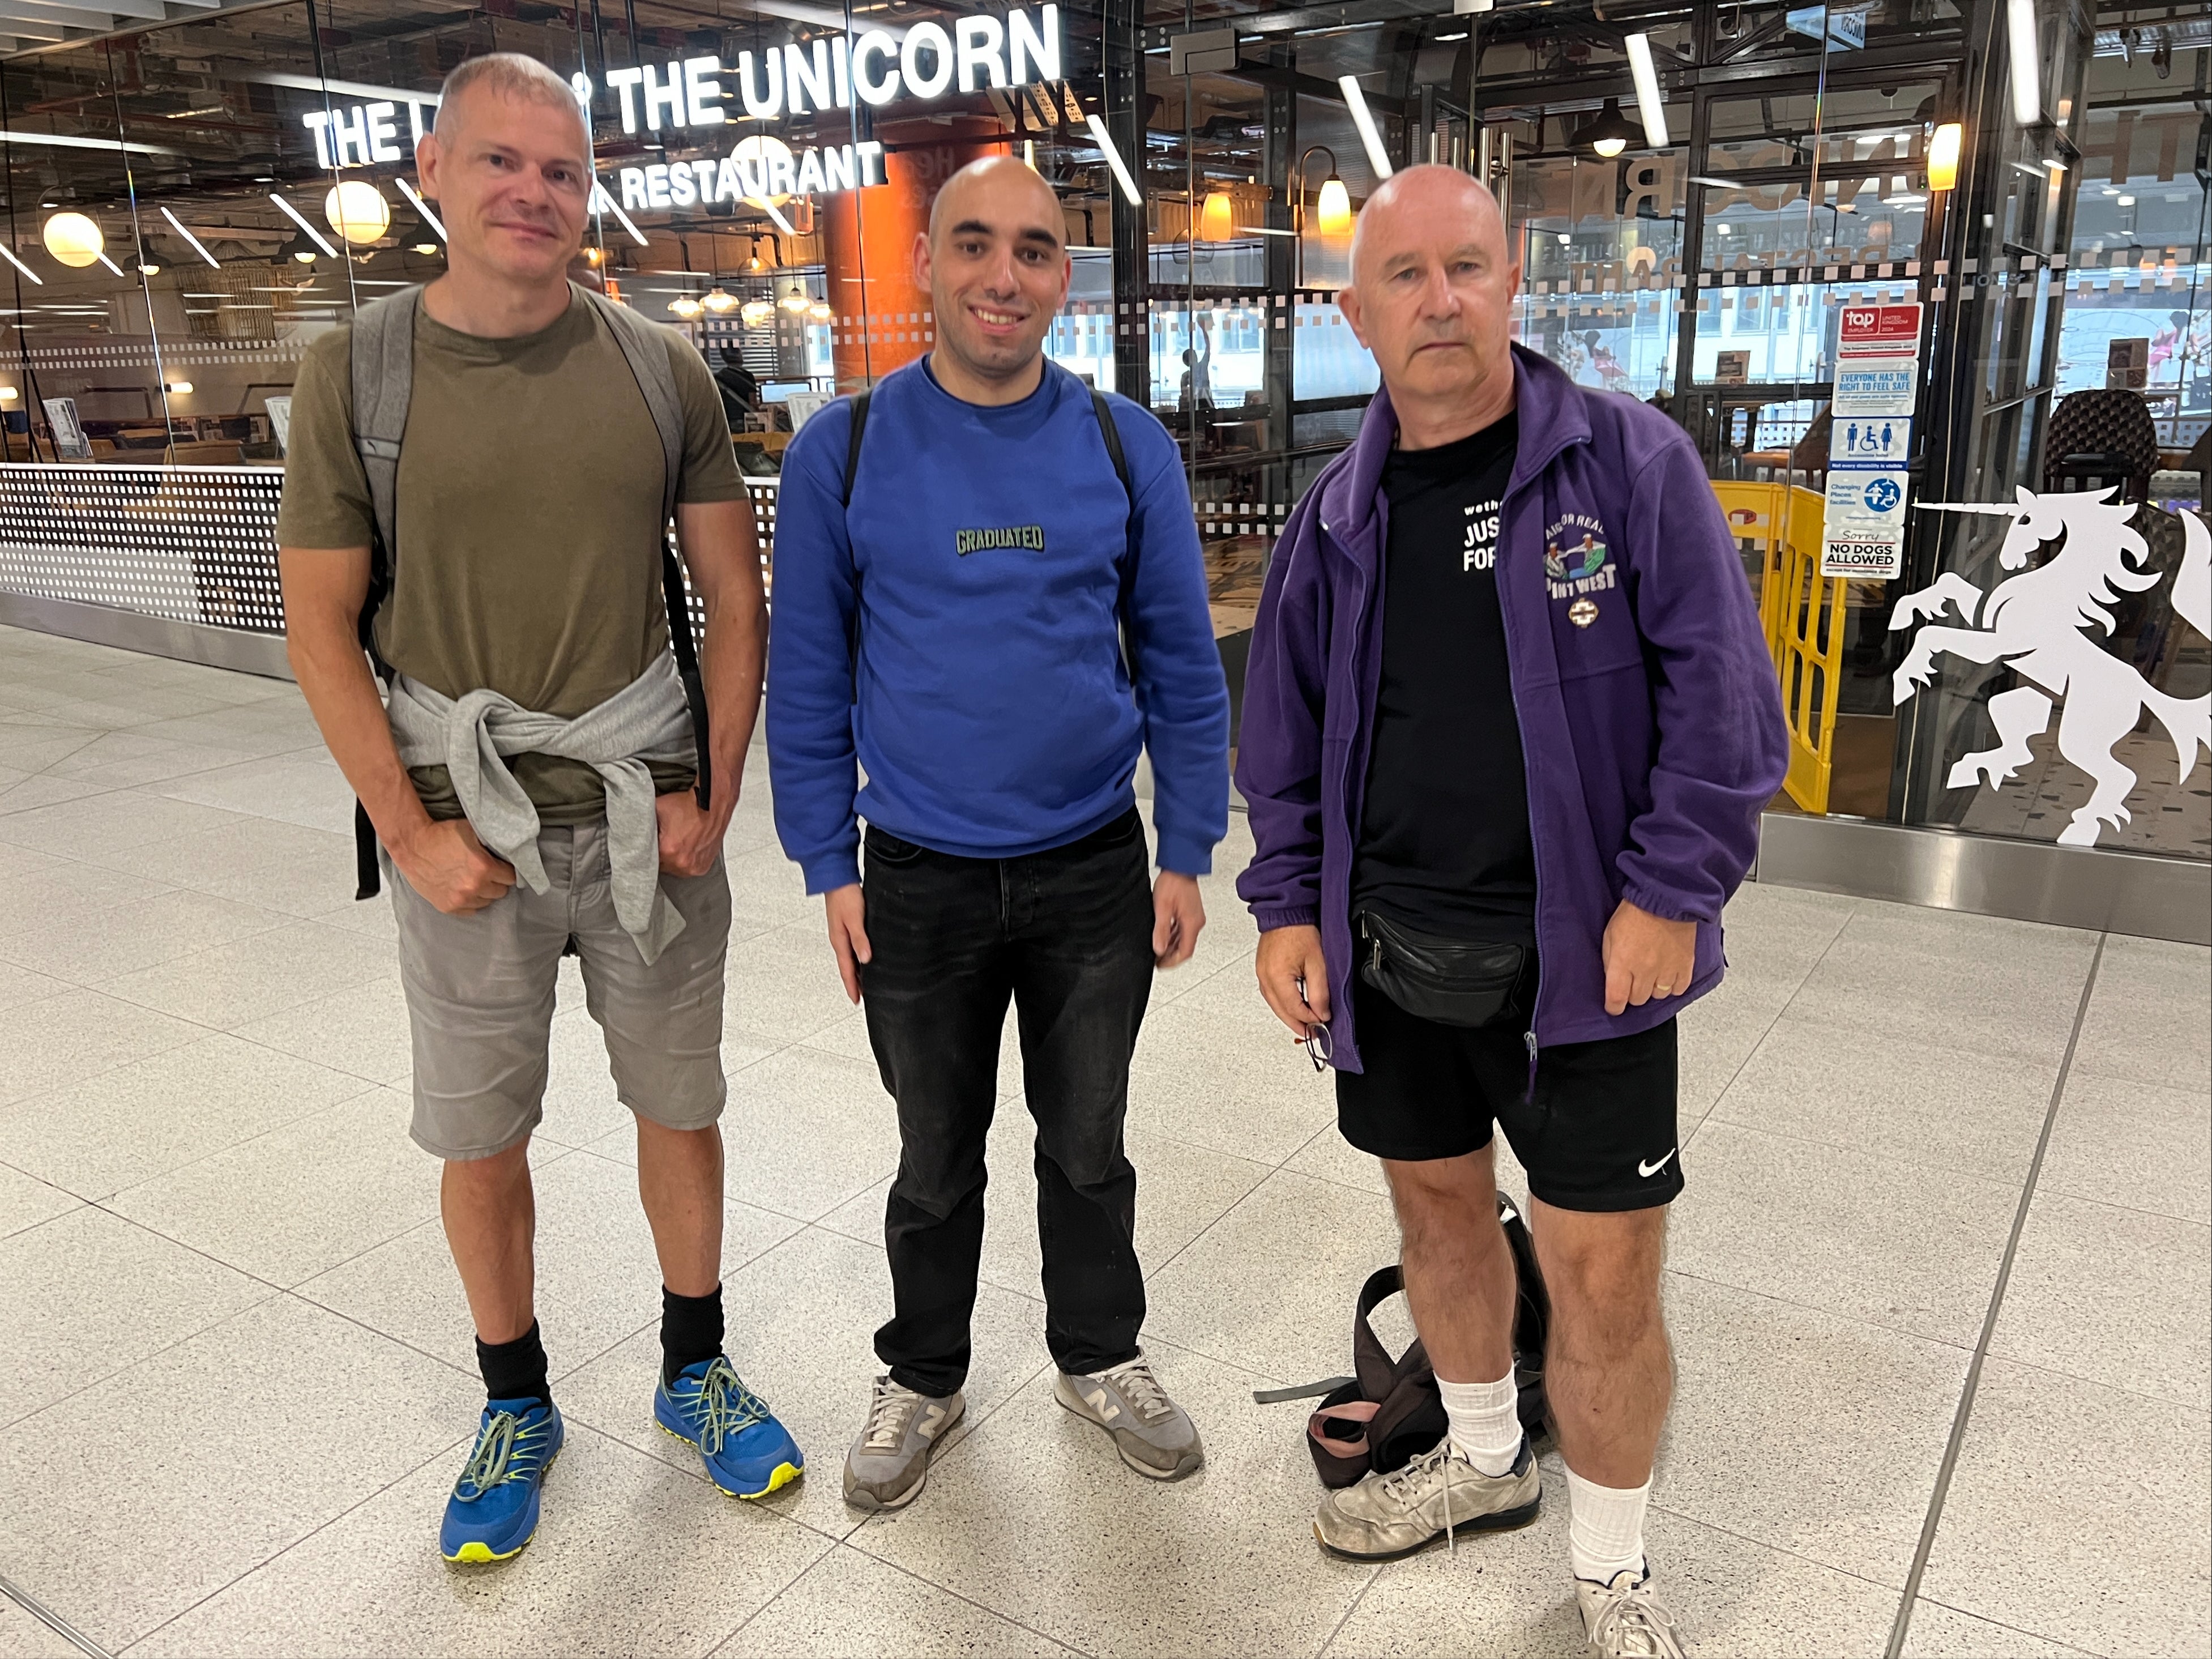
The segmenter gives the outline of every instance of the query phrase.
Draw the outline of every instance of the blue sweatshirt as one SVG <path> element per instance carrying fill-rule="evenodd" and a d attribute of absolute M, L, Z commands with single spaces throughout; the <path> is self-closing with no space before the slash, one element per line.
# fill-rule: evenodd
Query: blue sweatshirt
<path fill-rule="evenodd" d="M 957 856 L 1005 859 L 1045 850 L 1085 837 L 1129 810 L 1139 751 L 1152 756 L 1159 866 L 1202 875 L 1227 827 L 1229 701 L 1209 615 L 1204 569 L 1177 445 L 1150 411 L 1117 396 L 1110 400 L 1135 496 L 1133 514 L 1107 450 L 1086 386 L 1048 361 L 1038 391 L 1012 406 L 982 408 L 952 398 L 918 362 L 884 378 L 872 398 L 849 511 L 841 505 L 852 404 L 842 400 L 811 418 L 786 451 L 776 517 L 766 723 L 778 837 L 814 895 L 859 880 L 857 814 L 898 837 Z M 1136 683 L 1124 668 L 1116 621 L 1125 562 L 1137 560 L 1126 611 Z"/>

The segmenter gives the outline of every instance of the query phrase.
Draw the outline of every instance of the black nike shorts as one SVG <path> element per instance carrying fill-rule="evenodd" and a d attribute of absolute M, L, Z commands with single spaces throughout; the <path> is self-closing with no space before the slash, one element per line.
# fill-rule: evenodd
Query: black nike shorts
<path fill-rule="evenodd" d="M 1514 1152 L 1528 1171 L 1532 1195 L 1563 1210 L 1624 1212 L 1668 1204 L 1685 1186 L 1677 1139 L 1678 1030 L 1674 1018 L 1644 1032 L 1615 1038 L 1546 1047 L 1540 1054 L 1532 1096 L 1525 1037 L 1514 1024 L 1480 1030 L 1447 1026 L 1407 1013 L 1381 991 L 1356 978 L 1352 989 L 1363 1073 L 1336 1073 L 1340 1131 L 1352 1145 L 1381 1158 L 1413 1162 L 1464 1156 L 1491 1144 L 1494 1124 L 1503 1124 Z"/>

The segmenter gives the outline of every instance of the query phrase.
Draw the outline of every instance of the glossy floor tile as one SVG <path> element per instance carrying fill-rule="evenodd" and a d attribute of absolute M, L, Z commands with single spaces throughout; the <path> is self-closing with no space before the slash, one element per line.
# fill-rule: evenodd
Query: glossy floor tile
<path fill-rule="evenodd" d="M 1381 1167 L 1337 1134 L 1334 1092 L 1260 1000 L 1235 878 L 1252 848 L 1240 813 L 1201 887 L 1210 921 L 1192 963 L 1157 979 L 1133 1066 L 1126 1146 L 1139 1173 L 1136 1244 L 1148 1279 L 1144 1347 L 1205 1435 L 1207 1467 L 1168 1486 L 1142 1480 L 1053 1398 L 1027 1100 L 1012 1027 L 1003 1042 L 966 1413 L 911 1508 L 872 1518 L 842 1502 L 842 1459 L 866 1414 L 875 1331 L 892 1313 L 882 1206 L 900 1154 L 895 1115 L 802 882 L 776 847 L 764 752 L 754 748 L 726 848 L 734 916 L 725 1002 L 726 1346 L 804 1447 L 805 1478 L 759 1504 L 726 1499 L 653 1419 L 659 1272 L 637 1188 L 636 1139 L 572 963 L 560 975 L 544 1115 L 535 1144 L 537 1310 L 570 1435 L 531 1548 L 507 1565 L 458 1571 L 436 1558 L 434 1528 L 481 1403 L 471 1325 L 439 1217 L 439 1166 L 407 1139 L 413 1054 L 387 900 L 355 903 L 349 800 L 291 685 L 0 628 L 0 1571 L 112 1652 L 224 1659 L 234 1655 L 1128 1656 L 1577 1656 L 1563 1465 L 1552 1452 L 1537 1523 L 1376 1568 L 1322 1555 L 1304 1401 L 1259 1406 L 1251 1391 L 1346 1370 L 1355 1291 L 1399 1247 Z M 1728 979 L 1681 1016 L 1680 1152 L 1689 1187 L 1671 1214 L 1665 1288 L 1679 1380 L 1646 1528 L 1653 1564 L 1699 1658 L 1884 1655 L 2039 1139 L 2051 1132 L 1902 1650 L 1917 1659 L 2206 1653 L 2212 1409 L 2212 951 L 2059 930 L 1753 884 L 1727 911 Z M 0 1594 L 0 1656 L 77 1652 Z M 1396 1299 L 1374 1322 L 1393 1351 L 1413 1334 Z M 1498 1183 L 1522 1195 L 1528 1176 L 1501 1139 Z"/>

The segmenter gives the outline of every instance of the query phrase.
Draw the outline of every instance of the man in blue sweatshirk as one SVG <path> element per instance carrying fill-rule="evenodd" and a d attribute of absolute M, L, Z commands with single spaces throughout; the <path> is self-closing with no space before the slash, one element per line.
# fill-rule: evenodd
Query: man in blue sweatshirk
<path fill-rule="evenodd" d="M 1164 1480 L 1203 1462 L 1198 1431 L 1149 1369 L 1137 1342 L 1146 1304 L 1133 1239 L 1136 1178 L 1121 1145 L 1129 1062 L 1155 971 L 1188 960 L 1205 920 L 1197 883 L 1226 826 L 1229 707 L 1177 446 L 1150 412 L 1121 398 L 1099 398 L 1041 351 L 1072 275 L 1058 199 L 1033 169 L 1004 156 L 972 163 L 945 185 L 915 252 L 916 280 L 933 295 L 934 350 L 811 421 L 786 453 L 778 520 L 767 726 L 779 837 L 824 907 L 847 994 L 865 1002 L 871 1042 L 898 1112 L 903 1151 L 885 1216 L 896 1312 L 875 1338 L 884 1366 L 843 1475 L 847 1500 L 867 1510 L 901 1507 L 921 1492 L 932 1453 L 960 1419 L 984 1218 L 985 1143 L 996 1099 L 1000 1040 L 1010 999 L 1017 1010 L 1036 1146 L 1047 1329 L 1061 1405 L 1109 1432 L 1131 1469 Z M 1140 750 L 1152 759 L 1159 876 L 1151 883 L 1132 784 Z"/>

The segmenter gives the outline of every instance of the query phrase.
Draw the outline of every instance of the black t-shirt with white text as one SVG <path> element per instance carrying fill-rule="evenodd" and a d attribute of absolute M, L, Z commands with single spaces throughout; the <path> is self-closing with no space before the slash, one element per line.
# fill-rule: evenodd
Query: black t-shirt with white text
<path fill-rule="evenodd" d="M 1511 690 L 1495 572 L 1501 505 L 1517 448 L 1517 416 L 1514 413 L 1457 442 L 1427 450 L 1393 452 L 1382 478 L 1390 512 L 1383 569 L 1382 653 L 1378 698 L 1352 888 L 1352 903 L 1425 932 L 1474 941 L 1534 943 L 1535 872 L 1522 744 Z"/>

